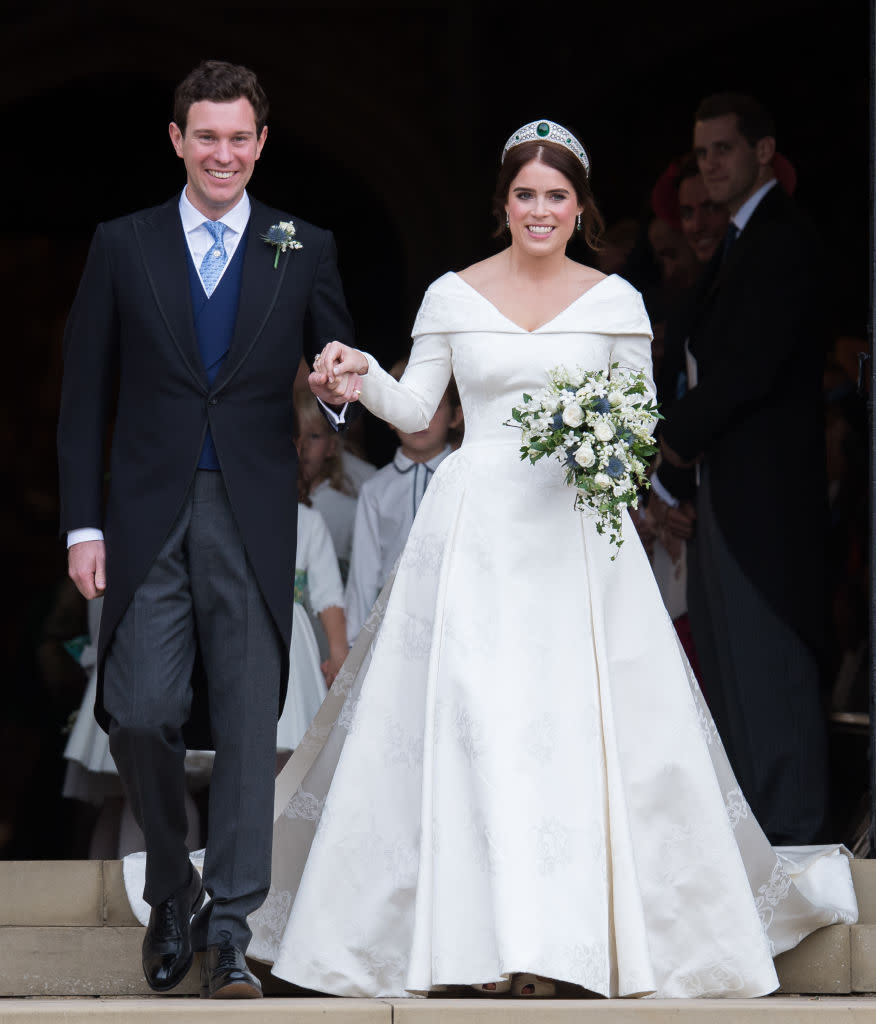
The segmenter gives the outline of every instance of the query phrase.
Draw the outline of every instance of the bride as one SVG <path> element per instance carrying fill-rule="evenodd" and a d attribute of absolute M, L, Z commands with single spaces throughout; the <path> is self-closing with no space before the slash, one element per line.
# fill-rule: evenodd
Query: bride
<path fill-rule="evenodd" d="M 250 918 L 254 938 L 248 955 L 273 963 L 273 973 L 307 989 L 348 996 L 412 996 L 459 985 L 522 995 L 547 995 L 558 980 L 604 996 L 758 996 L 778 987 L 772 958 L 824 924 L 857 919 L 849 868 L 843 847 L 772 850 L 744 800 L 660 598 L 649 564 L 628 517 L 618 555 L 587 514 L 575 511 L 558 462 L 521 463 L 519 433 L 504 425 L 523 393 L 544 386 L 551 367 L 650 371 L 650 327 L 641 298 L 629 283 L 568 260 L 565 247 L 576 230 L 592 239 L 600 224 L 588 181 L 589 158 L 576 138 L 558 124 L 539 120 L 516 131 L 505 147 L 493 207 L 509 243 L 498 255 L 431 284 L 416 319 L 408 368 L 398 383 L 370 355 L 330 342 L 318 359 L 310 385 L 323 400 L 353 399 L 406 432 L 425 428 L 454 372 L 465 413 L 465 443 L 437 469 L 399 562 L 311 728 L 277 781 L 272 887 L 264 906 Z"/>

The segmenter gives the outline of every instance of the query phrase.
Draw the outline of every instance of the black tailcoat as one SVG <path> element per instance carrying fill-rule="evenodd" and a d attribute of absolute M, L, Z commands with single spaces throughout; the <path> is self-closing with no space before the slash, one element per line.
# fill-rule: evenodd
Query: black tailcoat
<path fill-rule="evenodd" d="M 288 673 L 288 652 L 291 633 L 297 521 L 297 455 L 293 439 L 293 385 L 302 353 L 309 361 L 327 339 L 353 343 L 352 328 L 337 268 L 332 234 L 295 218 L 296 237 L 303 247 L 281 254 L 274 268 L 275 249 L 260 238 L 275 223 L 294 219 L 253 199 L 236 323 L 229 351 L 214 384 L 209 386 L 198 348 L 192 312 L 185 239 L 177 197 L 162 205 L 98 226 L 64 337 L 64 379 L 58 435 L 62 533 L 84 526 L 104 529 L 107 555 L 107 587 L 103 607 L 98 656 L 101 667 L 116 626 L 156 556 L 189 491 L 209 423 L 237 525 L 284 649 L 283 694 Z M 110 457 L 108 497 L 104 508 L 104 437 L 112 408 L 116 409 Z M 96 715 L 105 729 L 108 725 L 99 688 Z"/>
<path fill-rule="evenodd" d="M 822 404 L 822 378 L 826 336 L 822 302 L 824 285 L 816 257 L 820 249 L 814 229 L 779 185 L 763 196 L 722 266 L 719 252 L 702 281 L 689 326 L 690 347 L 698 365 L 698 385 L 671 406 L 661 434 L 673 449 L 686 459 L 702 455 L 709 464 L 715 518 L 740 567 L 781 617 L 817 655 L 821 653 L 824 639 L 825 531 L 826 521 L 825 455 Z"/>

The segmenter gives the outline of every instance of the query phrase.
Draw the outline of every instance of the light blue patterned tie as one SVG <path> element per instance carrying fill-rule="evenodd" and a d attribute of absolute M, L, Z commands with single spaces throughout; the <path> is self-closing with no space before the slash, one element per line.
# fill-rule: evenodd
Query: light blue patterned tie
<path fill-rule="evenodd" d="M 210 296 L 215 288 L 220 278 L 228 259 L 223 240 L 226 225 L 220 221 L 215 222 L 207 220 L 203 223 L 214 239 L 214 244 L 203 258 L 199 272 L 207 295 Z"/>

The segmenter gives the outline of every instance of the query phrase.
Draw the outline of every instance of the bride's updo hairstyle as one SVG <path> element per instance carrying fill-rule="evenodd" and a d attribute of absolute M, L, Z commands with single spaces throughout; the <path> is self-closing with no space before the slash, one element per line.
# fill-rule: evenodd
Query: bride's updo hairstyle
<path fill-rule="evenodd" d="M 593 251 L 599 249 L 604 223 L 592 194 L 586 169 L 580 159 L 569 149 L 557 143 L 535 139 L 515 145 L 506 152 L 498 177 L 492 203 L 496 226 L 493 237 L 502 237 L 506 232 L 506 213 L 505 208 L 509 198 L 511 184 L 525 165 L 534 160 L 542 163 L 562 173 L 573 187 L 578 203 L 582 207 L 580 236 Z"/>

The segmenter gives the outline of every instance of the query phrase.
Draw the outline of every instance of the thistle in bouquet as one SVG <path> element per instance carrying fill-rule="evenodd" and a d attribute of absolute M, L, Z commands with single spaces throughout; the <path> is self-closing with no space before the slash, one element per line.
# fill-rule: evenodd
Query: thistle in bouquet
<path fill-rule="evenodd" d="M 619 372 L 618 364 L 612 364 L 609 371 L 556 368 L 549 372 L 549 384 L 535 393 L 522 395 L 522 403 L 514 407 L 509 425 L 517 425 L 522 431 L 521 459 L 535 463 L 546 456 L 554 456 L 564 466 L 566 483 L 575 489 L 574 508 L 595 515 L 597 533 L 609 533 L 611 542 L 619 549 L 622 544 L 622 512 L 625 507 L 637 508 L 639 492 L 650 485 L 647 475 L 648 463 L 658 450 L 652 431 L 661 415 L 656 404 L 648 395 L 644 372 Z"/>

